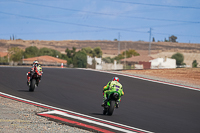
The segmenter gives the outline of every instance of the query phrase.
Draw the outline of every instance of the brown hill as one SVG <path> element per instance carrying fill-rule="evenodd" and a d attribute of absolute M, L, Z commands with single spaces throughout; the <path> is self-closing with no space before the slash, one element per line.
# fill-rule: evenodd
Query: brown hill
<path fill-rule="evenodd" d="M 94 41 L 86 40 L 82 41 L 78 40 L 69 40 L 57 41 L 53 41 L 25 40 L 0 40 L 0 52 L 6 52 L 9 47 L 13 47 L 17 46 L 20 48 L 24 49 L 30 46 L 35 46 L 39 48 L 45 47 L 55 49 L 61 52 L 61 53 L 65 53 L 65 49 L 67 48 L 72 49 L 72 47 L 76 47 L 77 49 L 78 50 L 84 47 L 90 47 L 92 48 L 99 47 L 102 49 L 103 53 L 103 57 L 108 56 L 116 56 L 118 53 L 118 41 L 105 41 L 107 40 L 99 41 L 101 40 Z M 184 43 L 161 42 L 160 42 L 152 42 L 151 47 L 151 56 L 154 58 L 161 57 L 165 57 L 165 56 L 169 57 L 176 52 L 179 52 L 183 53 L 187 60 L 183 61 L 187 64 L 191 65 L 191 62 L 196 59 L 199 63 L 200 61 L 200 44 Z M 148 53 L 149 46 L 149 42 L 137 41 L 120 41 L 120 48 L 121 52 L 125 50 L 125 48 L 128 49 L 133 49 L 140 53 L 140 55 L 147 55 Z"/>
<path fill-rule="evenodd" d="M 87 40 L 83 41 L 76 40 L 56 41 L 48 41 L 30 40 L 0 40 L 0 50 L 1 52 L 5 51 L 10 47 L 11 47 L 17 46 L 24 49 L 27 47 L 31 46 L 35 46 L 39 48 L 45 47 L 55 49 L 59 51 L 64 52 L 66 48 L 72 49 L 70 48 L 75 47 L 78 49 L 80 49 L 84 47 L 90 47 L 92 48 L 97 47 L 101 47 L 102 50 L 108 53 L 111 51 L 115 50 L 116 52 L 118 49 L 118 42 L 116 41 L 91 41 Z M 151 50 L 159 52 L 160 51 L 176 51 L 178 50 L 182 51 L 186 51 L 195 52 L 200 51 L 200 44 L 182 43 L 162 42 L 153 42 L 151 45 Z M 143 50 L 148 51 L 149 47 L 149 42 L 138 41 L 132 42 L 134 41 L 120 41 L 120 49 L 123 50 L 124 50 L 126 46 L 126 49 L 128 49 Z"/>

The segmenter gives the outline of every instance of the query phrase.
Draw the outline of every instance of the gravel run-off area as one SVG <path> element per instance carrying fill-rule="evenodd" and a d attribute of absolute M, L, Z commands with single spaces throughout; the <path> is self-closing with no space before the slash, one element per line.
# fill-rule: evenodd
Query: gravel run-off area
<path fill-rule="evenodd" d="M 24 103 L 13 100 L 6 98 L 0 96 L 0 133 L 39 133 L 37 132 L 44 133 L 70 133 L 92 133 L 89 131 L 85 130 L 75 127 L 70 126 L 60 123 L 55 122 L 43 117 L 36 115 L 36 113 L 47 111 L 46 109 L 45 109 Z"/>

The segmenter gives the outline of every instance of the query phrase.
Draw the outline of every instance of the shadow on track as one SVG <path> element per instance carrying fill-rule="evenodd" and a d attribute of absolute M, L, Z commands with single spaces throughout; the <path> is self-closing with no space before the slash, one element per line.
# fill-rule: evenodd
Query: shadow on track
<path fill-rule="evenodd" d="M 89 114 L 96 115 L 102 115 L 103 117 L 103 113 L 91 113 Z"/>
<path fill-rule="evenodd" d="M 16 91 L 23 92 L 31 92 L 28 90 L 18 90 Z"/>

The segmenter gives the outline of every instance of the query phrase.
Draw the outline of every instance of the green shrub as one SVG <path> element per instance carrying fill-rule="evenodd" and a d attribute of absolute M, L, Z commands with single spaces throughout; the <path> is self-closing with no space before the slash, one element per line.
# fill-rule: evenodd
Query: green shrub
<path fill-rule="evenodd" d="M 176 60 L 176 65 L 183 65 L 184 58 L 183 54 L 179 53 L 175 53 L 177 54 L 173 54 L 171 58 Z"/>
<path fill-rule="evenodd" d="M 196 60 L 195 59 L 192 63 L 192 67 L 195 68 L 196 68 L 198 64 Z"/>
<path fill-rule="evenodd" d="M 74 55 L 73 60 L 73 66 L 75 67 L 82 68 L 86 68 L 87 64 L 87 54 L 86 53 L 82 51 L 79 51 Z"/>
<path fill-rule="evenodd" d="M 101 59 L 106 63 L 113 63 L 114 61 L 114 59 L 109 57 L 106 57 Z"/>
<path fill-rule="evenodd" d="M 23 50 L 17 47 L 12 47 L 8 49 L 8 53 L 10 57 L 9 56 L 10 60 L 11 60 L 15 62 L 21 61 L 21 60 L 23 56 L 23 52 L 24 54 Z"/>
<path fill-rule="evenodd" d="M 38 56 L 39 50 L 36 46 L 29 46 L 31 47 L 27 47 L 25 50 L 24 54 L 24 58 L 29 58 Z"/>

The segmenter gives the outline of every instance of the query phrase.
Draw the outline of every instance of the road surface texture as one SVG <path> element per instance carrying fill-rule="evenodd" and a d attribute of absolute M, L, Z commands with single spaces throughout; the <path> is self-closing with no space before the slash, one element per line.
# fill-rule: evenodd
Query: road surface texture
<path fill-rule="evenodd" d="M 200 133 L 200 127 L 199 125 L 200 121 L 200 92 L 184 88 L 137 79 L 120 75 L 99 72 L 79 69 L 65 69 L 43 68 L 44 73 L 40 84 L 38 88 L 36 88 L 34 92 L 29 92 L 26 83 L 26 74 L 30 68 L 14 67 L 0 67 L 0 92 L 6 93 L 12 95 L 22 98 L 60 108 L 99 118 L 146 130 L 149 131 L 159 133 Z M 118 76 L 120 79 L 124 89 L 125 94 L 122 98 L 120 105 L 120 108 L 115 110 L 113 116 L 108 116 L 102 115 L 102 107 L 100 106 L 102 102 L 102 89 L 113 76 Z M 43 111 L 42 109 L 33 109 L 34 114 L 35 113 Z M 10 111 L 13 111 L 14 107 L 10 106 Z M 26 110 L 31 114 L 28 115 L 33 115 L 30 110 Z M 27 111 L 22 109 L 18 113 L 25 111 Z M 0 132 L 4 130 L 0 127 Z M 3 113 L 1 109 L 0 113 Z"/>

